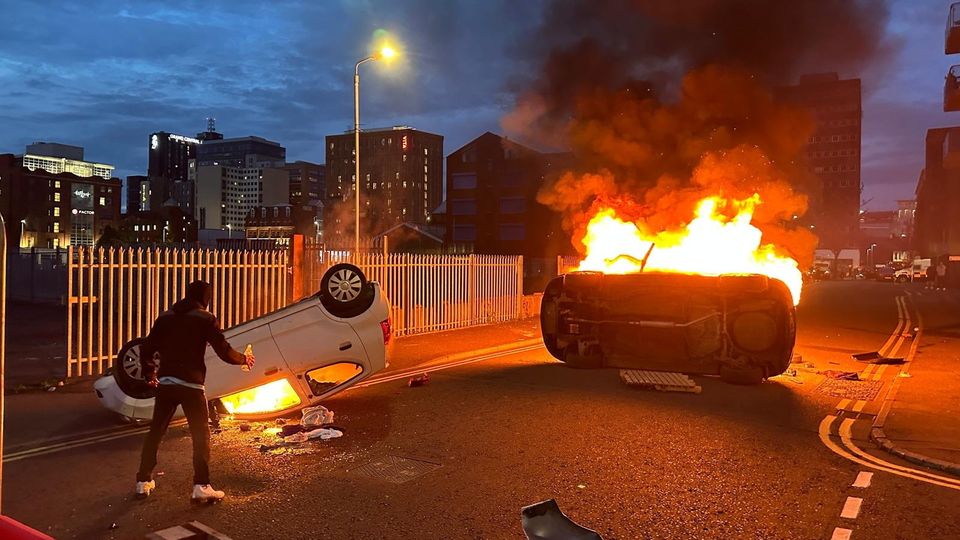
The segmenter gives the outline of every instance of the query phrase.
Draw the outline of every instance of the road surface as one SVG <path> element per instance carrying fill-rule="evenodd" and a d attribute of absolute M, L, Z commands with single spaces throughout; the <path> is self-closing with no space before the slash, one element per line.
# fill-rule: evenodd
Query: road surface
<path fill-rule="evenodd" d="M 312 444 L 295 451 L 261 451 L 260 445 L 275 440 L 262 423 L 245 433 L 232 423 L 214 438 L 214 483 L 229 493 L 226 502 L 211 507 L 192 507 L 188 500 L 190 476 L 189 439 L 184 428 L 172 428 L 161 450 L 157 493 L 145 502 L 131 498 L 141 436 L 109 432 L 72 436 L 60 445 L 14 438 L 17 452 L 4 466 L 3 512 L 58 538 L 132 538 L 195 519 L 233 538 L 521 538 L 519 508 L 552 497 L 570 517 L 607 538 L 908 539 L 960 537 L 960 478 L 932 474 L 875 449 L 866 434 L 899 367 L 868 367 L 860 375 L 876 382 L 851 385 L 827 383 L 817 370 L 864 370 L 850 358 L 850 353 L 880 349 L 901 356 L 910 354 L 914 339 L 903 335 L 921 322 L 909 287 L 875 282 L 826 282 L 807 287 L 799 311 L 798 351 L 802 357 L 796 376 L 777 377 L 757 387 L 732 387 L 712 378 L 695 377 L 704 390 L 699 395 L 638 391 L 623 386 L 615 370 L 573 370 L 554 360 L 540 346 L 473 359 L 433 372 L 429 385 L 408 389 L 404 373 L 344 393 L 326 403 L 346 433 L 341 439 Z M 31 424 L 52 415 L 40 394 L 31 408 Z M 926 300 L 925 310 L 956 310 L 956 304 Z"/>

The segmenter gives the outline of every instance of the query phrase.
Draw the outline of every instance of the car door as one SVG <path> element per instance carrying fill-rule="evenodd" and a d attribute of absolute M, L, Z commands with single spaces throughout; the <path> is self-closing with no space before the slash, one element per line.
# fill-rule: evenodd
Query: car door
<path fill-rule="evenodd" d="M 289 371 L 293 374 L 303 394 L 312 400 L 328 394 L 371 369 L 359 337 L 349 323 L 330 317 L 316 300 L 308 303 L 304 309 L 270 322 L 270 330 Z"/>

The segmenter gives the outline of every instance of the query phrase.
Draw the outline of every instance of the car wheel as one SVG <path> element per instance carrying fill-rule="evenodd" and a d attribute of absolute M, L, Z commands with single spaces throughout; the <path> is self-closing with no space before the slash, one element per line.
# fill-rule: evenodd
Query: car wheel
<path fill-rule="evenodd" d="M 738 368 L 725 366 L 721 366 L 719 373 L 721 380 L 729 384 L 740 385 L 757 385 L 761 383 L 765 376 L 763 368 L 759 366 L 738 367 Z"/>
<path fill-rule="evenodd" d="M 327 270 L 321 280 L 319 298 L 324 307 L 334 316 L 347 318 L 358 315 L 364 311 L 369 305 L 367 301 L 372 299 L 368 289 L 368 284 L 365 276 L 357 266 L 345 263 L 341 263 L 333 266 Z"/>
<path fill-rule="evenodd" d="M 580 355 L 578 349 L 578 345 L 574 344 L 565 348 L 562 360 L 564 363 L 573 368 L 580 369 L 590 369 L 602 367 L 602 359 L 600 355 L 595 353 L 591 348 L 587 351 L 588 355 Z"/>
<path fill-rule="evenodd" d="M 126 395 L 138 399 L 147 399 L 155 396 L 156 390 L 148 385 L 144 377 L 141 353 L 141 347 L 146 342 L 146 338 L 138 338 L 126 343 L 119 352 L 113 367 L 113 375 L 119 387 Z M 154 358 L 159 361 L 159 353 L 155 351 Z"/>

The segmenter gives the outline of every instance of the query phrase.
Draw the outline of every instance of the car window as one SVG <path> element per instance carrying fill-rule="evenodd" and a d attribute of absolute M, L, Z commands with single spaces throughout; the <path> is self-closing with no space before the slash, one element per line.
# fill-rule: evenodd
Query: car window
<path fill-rule="evenodd" d="M 314 395 L 320 395 L 341 384 L 361 374 L 363 369 L 360 365 L 350 362 L 342 362 L 310 370 L 306 374 L 306 379 Z"/>

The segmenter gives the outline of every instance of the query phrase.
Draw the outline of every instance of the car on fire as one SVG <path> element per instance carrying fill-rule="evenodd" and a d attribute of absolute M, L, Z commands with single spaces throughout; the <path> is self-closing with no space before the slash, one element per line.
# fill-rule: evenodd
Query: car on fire
<path fill-rule="evenodd" d="M 387 366 L 391 327 L 388 302 L 378 282 L 368 282 L 360 269 L 350 264 L 337 264 L 328 269 L 321 279 L 319 292 L 289 306 L 226 330 L 223 334 L 235 349 L 242 350 L 250 344 L 257 360 L 252 371 L 245 371 L 220 361 L 209 346 L 206 355 L 208 374 L 206 388 L 207 397 L 223 412 L 253 418 L 274 416 L 314 404 L 369 377 Z M 111 374 L 95 382 L 95 392 L 102 405 L 129 422 L 142 422 L 151 419 L 155 392 L 144 380 L 140 352 L 144 337 L 125 343 L 120 351 Z"/>
<path fill-rule="evenodd" d="M 726 382 L 737 384 L 757 384 L 766 378 L 783 373 L 789 365 L 796 337 L 796 312 L 791 292 L 782 281 L 757 274 L 711 276 L 663 272 L 612 274 L 597 272 L 573 272 L 555 278 L 546 286 L 541 307 L 541 331 L 546 348 L 553 356 L 574 367 L 609 367 L 717 375 Z"/>

